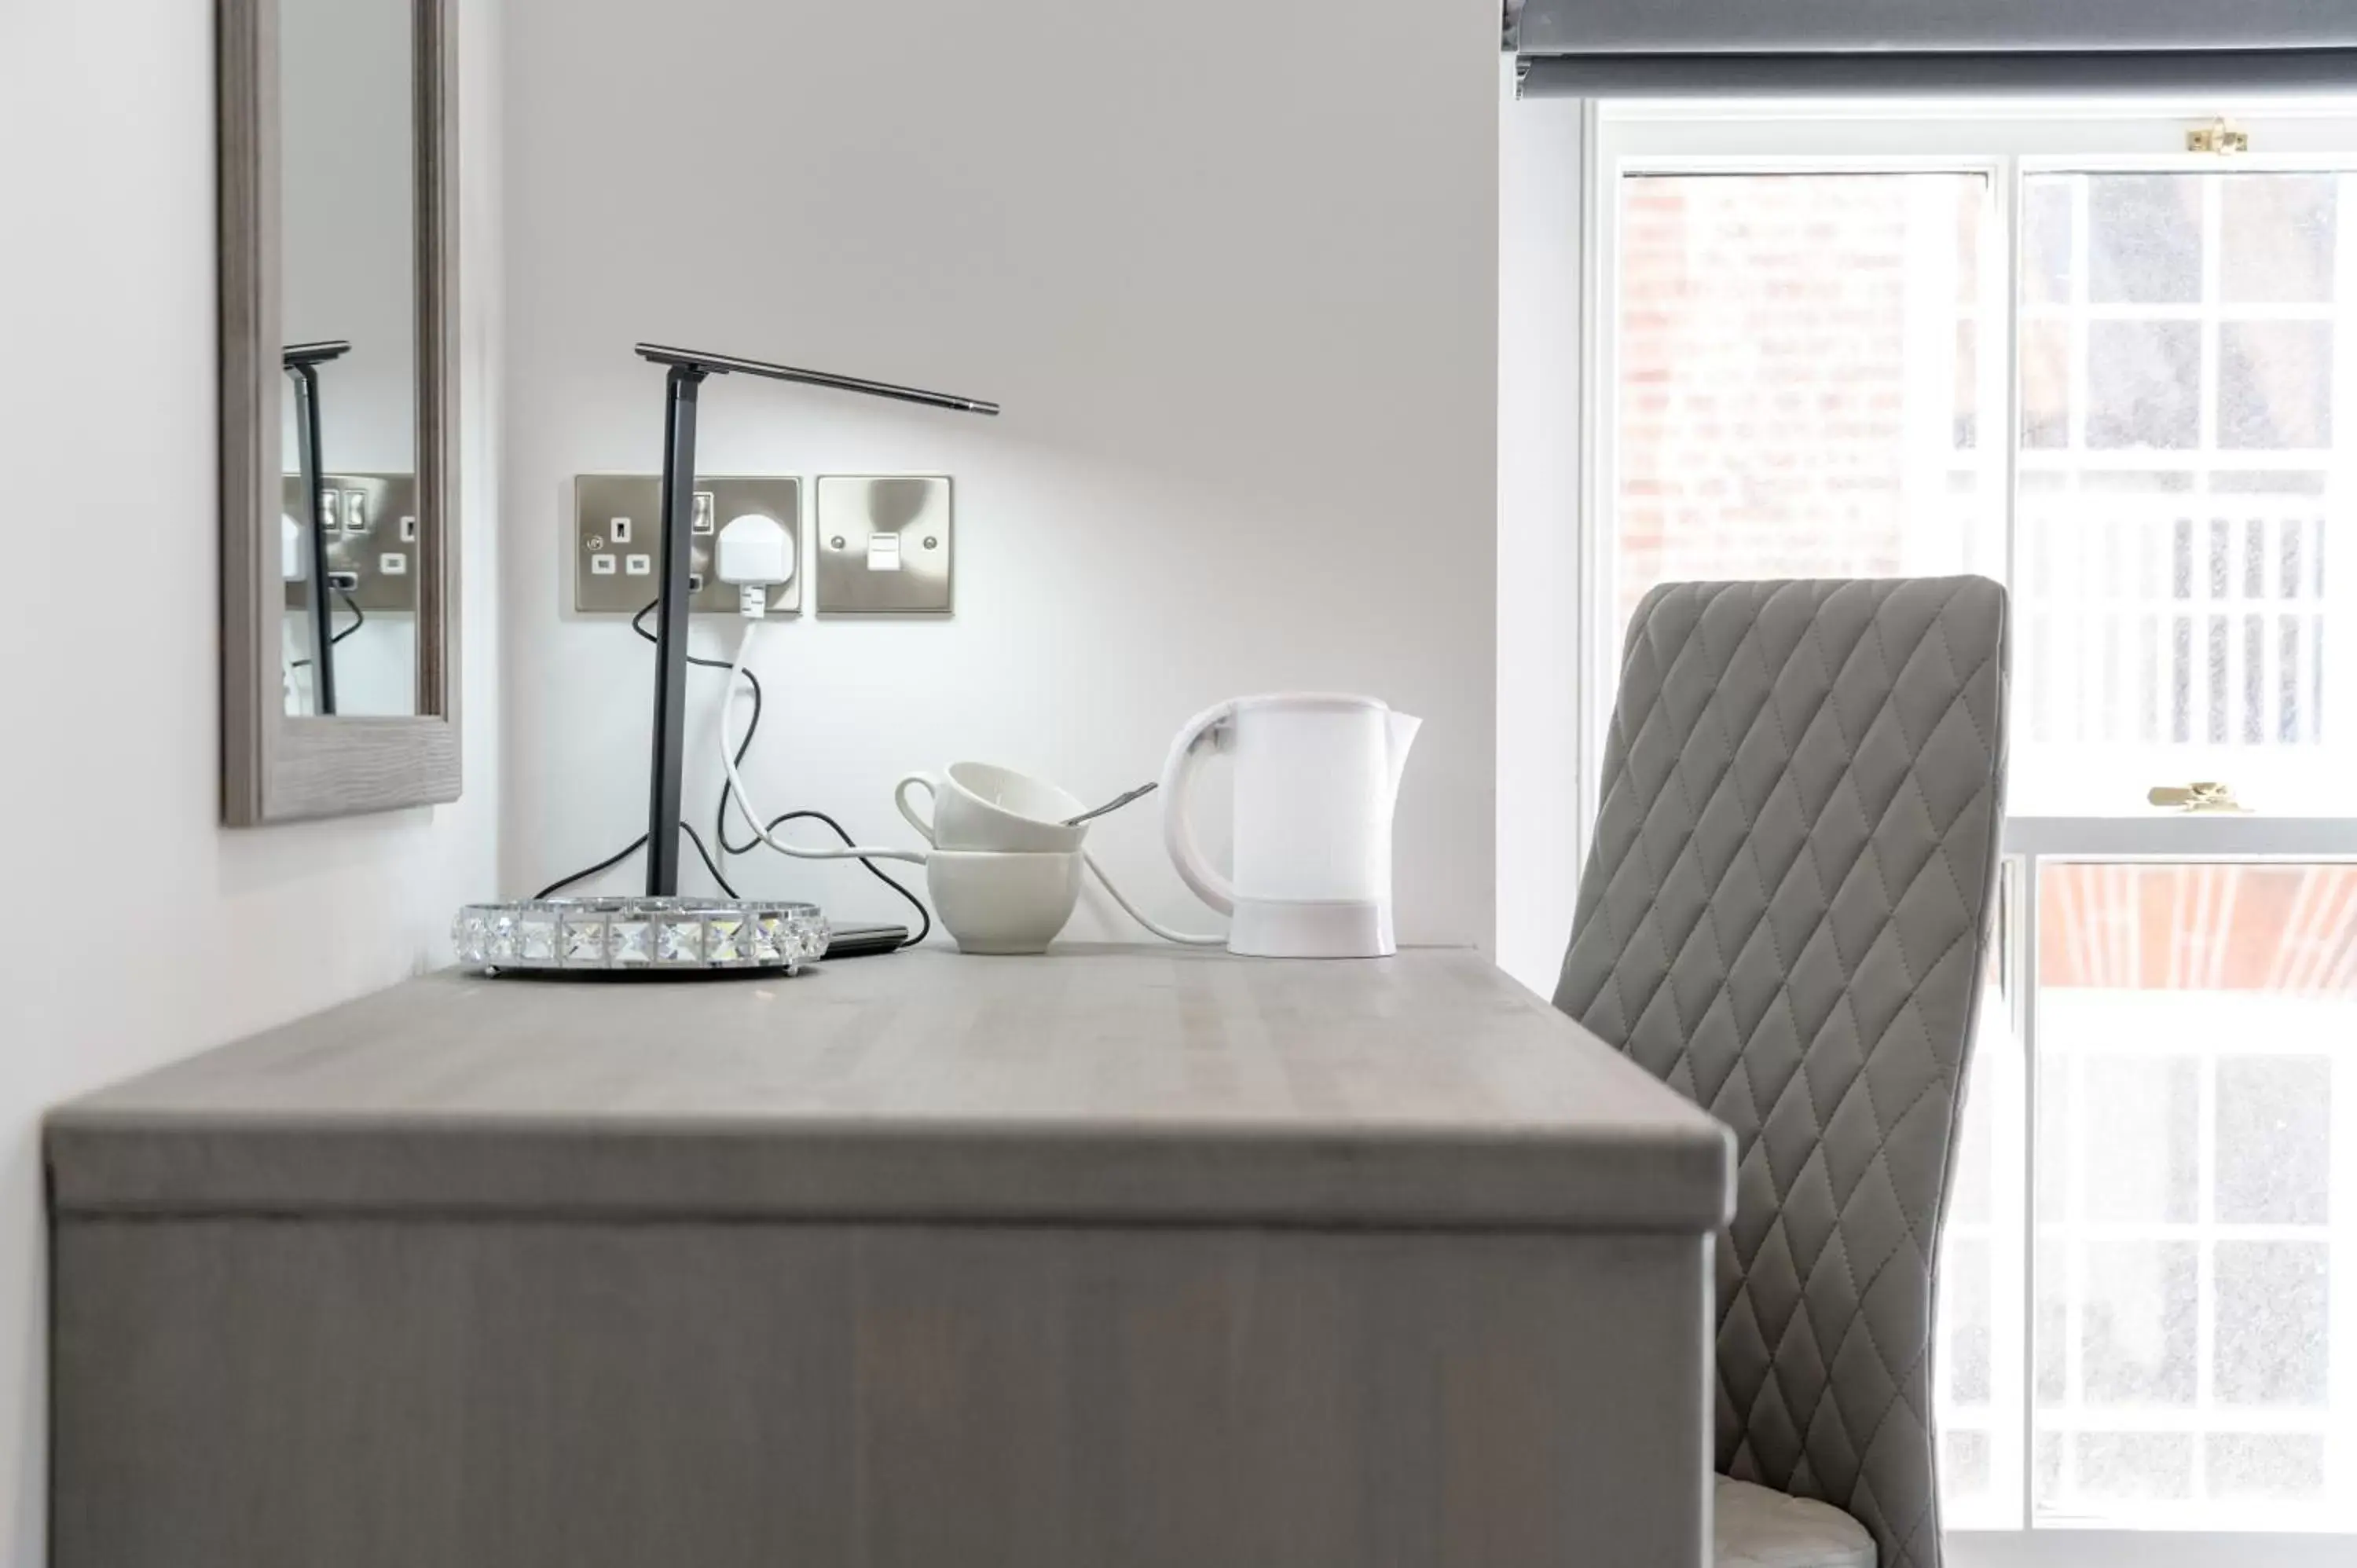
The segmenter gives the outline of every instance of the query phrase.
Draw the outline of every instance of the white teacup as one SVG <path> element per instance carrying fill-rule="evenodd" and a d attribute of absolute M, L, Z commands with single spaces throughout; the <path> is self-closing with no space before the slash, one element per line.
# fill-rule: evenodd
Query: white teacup
<path fill-rule="evenodd" d="M 997 955 L 1039 953 L 1061 930 L 1075 908 L 1082 878 L 1082 855 L 1077 852 L 983 852 L 937 849 L 927 857 L 927 886 L 936 915 L 963 953 Z"/>
<path fill-rule="evenodd" d="M 902 815 L 928 842 L 945 851 L 1078 851 L 1085 835 L 1085 827 L 1066 827 L 1063 822 L 1088 810 L 1085 803 L 1052 785 L 1010 769 L 975 762 L 959 762 L 942 774 L 918 772 L 902 779 L 894 789 L 894 801 Z M 909 790 L 922 786 L 931 801 L 931 821 L 920 818 L 909 804 Z"/>

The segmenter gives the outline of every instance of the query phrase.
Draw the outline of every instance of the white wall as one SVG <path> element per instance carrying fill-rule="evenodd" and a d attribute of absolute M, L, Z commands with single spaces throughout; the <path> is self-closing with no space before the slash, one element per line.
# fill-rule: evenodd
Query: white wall
<path fill-rule="evenodd" d="M 1498 961 L 1508 972 L 1542 995 L 1551 995 L 1569 936 L 1584 832 L 1577 790 L 1580 665 L 1579 444 L 1582 412 L 1582 104 L 1566 99 L 1514 101 L 1511 61 L 1501 69 L 1498 653 Z"/>
<path fill-rule="evenodd" d="M 336 5 L 288 4 L 281 9 L 281 325 L 286 342 L 347 338 L 350 353 L 320 368 L 322 451 L 328 471 L 413 472 L 415 463 L 414 223 L 413 149 L 414 91 L 410 0 L 339 0 Z M 282 399 L 282 456 L 285 472 L 296 472 L 293 399 Z"/>
<path fill-rule="evenodd" d="M 1495 8 L 1405 0 L 1200 0 L 1190 6 L 842 0 L 756 6 L 722 0 L 512 0 L 508 55 L 510 358 L 506 886 L 522 892 L 624 844 L 642 825 L 651 657 L 617 622 L 572 620 L 561 564 L 575 472 L 656 468 L 662 376 L 630 354 L 644 338 L 995 396 L 1008 412 L 995 423 L 726 379 L 704 391 L 702 466 L 707 472 L 950 471 L 959 481 L 958 615 L 939 624 L 797 621 L 771 627 L 759 664 L 775 700 L 752 776 L 767 807 L 823 806 L 866 835 L 909 843 L 887 800 L 899 773 L 970 756 L 1037 769 L 1094 799 L 1155 774 L 1175 727 L 1219 696 L 1286 687 L 1367 690 L 1429 720 L 1407 770 L 1396 846 L 1402 936 L 1488 943 L 1493 928 L 1497 218 Z M 1168 869 L 1152 811 L 1136 810 L 1103 829 L 1114 865 L 1169 920 L 1212 925 Z M 897 906 L 856 867 L 810 870 L 768 860 L 747 870 L 749 886 L 815 896 L 848 916 L 889 918 Z M 709 818 L 716 673 L 696 672 L 690 797 Z M 1073 934 L 1128 931 L 1089 912 Z"/>
<path fill-rule="evenodd" d="M 9 832 L 0 917 L 0 1565 L 34 1568 L 43 1562 L 44 1253 L 38 1120 L 44 1107 L 92 1085 L 386 984 L 439 960 L 452 904 L 492 881 L 498 801 L 496 458 L 491 437 L 498 324 L 496 28 L 490 0 L 465 0 L 465 443 L 468 794 L 456 808 L 292 828 L 232 832 L 216 826 L 219 795 L 212 7 L 143 0 L 104 6 L 11 5 L 0 10 L 0 473 L 7 476 L 10 612 L 0 624 L 0 819 Z M 89 575 L 101 550 L 132 570 L 107 586 Z M 108 614 L 93 616 L 88 595 L 106 592 Z"/>

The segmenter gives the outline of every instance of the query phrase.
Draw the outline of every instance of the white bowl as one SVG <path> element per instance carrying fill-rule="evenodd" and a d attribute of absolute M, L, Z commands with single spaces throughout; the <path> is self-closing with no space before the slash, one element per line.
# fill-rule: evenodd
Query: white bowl
<path fill-rule="evenodd" d="M 936 850 L 930 854 L 926 866 L 928 888 L 936 916 L 964 953 L 997 955 L 1039 953 L 1061 931 L 1076 907 L 1082 878 L 1082 856 L 1078 853 Z"/>

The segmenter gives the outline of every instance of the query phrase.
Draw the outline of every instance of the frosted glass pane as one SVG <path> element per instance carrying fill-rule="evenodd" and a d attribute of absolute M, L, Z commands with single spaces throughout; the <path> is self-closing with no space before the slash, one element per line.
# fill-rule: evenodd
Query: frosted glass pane
<path fill-rule="evenodd" d="M 2222 1060 L 2217 1068 L 2216 1151 L 2217 1165 L 2216 1217 L 2223 1222 L 2320 1224 L 2329 1220 L 2331 1154 L 2332 1063 L 2326 1056 L 2260 1056 Z"/>
<path fill-rule="evenodd" d="M 2089 1499 L 2105 1501 L 2183 1499 L 2191 1497 L 2192 1440 L 2187 1435 L 2138 1433 L 2088 1433 L 2080 1434 L 2073 1446 L 2077 1471 L 2076 1495 Z"/>
<path fill-rule="evenodd" d="M 2023 182 L 2020 244 L 2022 304 L 2033 306 L 2070 304 L 2072 286 L 2073 213 L 2072 177 L 2032 177 Z"/>
<path fill-rule="evenodd" d="M 2222 1241 L 2216 1246 L 2217 1336 L 2214 1373 L 2219 1400 L 2234 1404 L 2321 1407 L 2330 1393 L 2328 1247 L 2318 1243 Z"/>
<path fill-rule="evenodd" d="M 2327 303 L 2333 299 L 2333 274 L 2337 223 L 2337 177 L 2328 175 L 2244 173 L 2221 180 L 2220 247 L 2221 298 L 2230 304 Z"/>
<path fill-rule="evenodd" d="M 2222 1500 L 2260 1500 L 2310 1501 L 2321 1498 L 2325 1485 L 2325 1441 L 2319 1435 L 2224 1434 L 2211 1436 L 2204 1441 L 2208 1495 Z"/>
<path fill-rule="evenodd" d="M 2096 320 L 2087 325 L 2087 446 L 2093 449 L 2190 449 L 2199 445 L 2201 385 L 2200 327 L 2193 322 Z"/>
<path fill-rule="evenodd" d="M 2218 445 L 2226 449 L 2321 448 L 2330 445 L 2332 427 L 2333 327 L 2326 322 L 2232 322 L 2222 324 L 2219 338 Z"/>
<path fill-rule="evenodd" d="M 2084 1064 L 2085 1081 L 2076 1147 L 2083 1172 L 2086 1218 L 2098 1221 L 2190 1220 L 2196 1217 L 2198 1144 L 2198 1067 L 2185 1057 L 2154 1058 L 2093 1056 Z"/>
<path fill-rule="evenodd" d="M 2089 299 L 2095 304 L 2198 302 L 2201 295 L 2201 177 L 2138 174 L 2087 176 Z"/>
<path fill-rule="evenodd" d="M 2093 1244 L 2083 1250 L 2083 1289 L 2080 1295 L 2083 1322 L 2080 1337 L 2085 1402 L 2091 1405 L 2191 1404 L 2197 1388 L 2198 1251 L 2192 1242 L 2122 1240 Z"/>

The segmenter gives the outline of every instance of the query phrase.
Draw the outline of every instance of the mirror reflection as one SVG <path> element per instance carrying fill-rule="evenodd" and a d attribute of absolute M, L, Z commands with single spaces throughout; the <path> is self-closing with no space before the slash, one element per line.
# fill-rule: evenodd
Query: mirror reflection
<path fill-rule="evenodd" d="M 282 657 L 285 713 L 315 716 L 407 715 L 417 711 L 417 585 L 421 570 L 416 487 L 417 421 L 414 122 L 412 0 L 280 0 L 280 287 L 284 338 L 281 435 L 284 499 L 279 551 L 285 585 Z"/>

